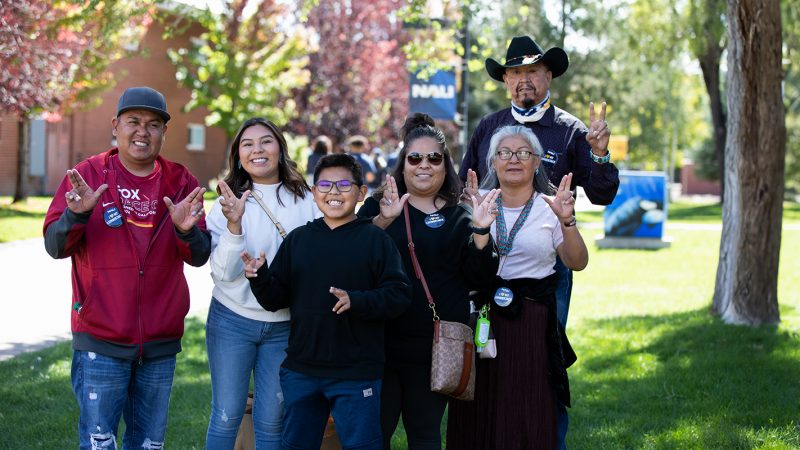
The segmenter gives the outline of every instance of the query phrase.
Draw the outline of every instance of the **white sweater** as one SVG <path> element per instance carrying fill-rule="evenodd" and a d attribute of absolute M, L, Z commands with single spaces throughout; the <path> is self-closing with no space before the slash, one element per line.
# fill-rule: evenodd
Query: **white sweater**
<path fill-rule="evenodd" d="M 244 277 L 244 265 L 239 255 L 244 251 L 256 257 L 263 251 L 266 256 L 267 263 L 271 263 L 282 241 L 279 232 L 267 215 L 253 198 L 248 198 L 242 220 L 242 235 L 234 235 L 227 229 L 227 220 L 222 213 L 219 201 L 215 202 L 206 220 L 208 229 L 212 235 L 211 275 L 215 285 L 212 294 L 214 298 L 239 315 L 255 320 L 270 322 L 286 321 L 290 319 L 289 308 L 270 313 L 263 309 L 252 294 L 248 280 Z M 321 213 L 314 202 L 312 193 L 308 192 L 304 199 L 296 198 L 286 187 L 280 187 L 280 194 L 283 206 L 278 203 L 276 192 L 281 185 L 254 184 L 251 195 L 258 195 L 288 233 L 314 219 L 320 217 Z"/>

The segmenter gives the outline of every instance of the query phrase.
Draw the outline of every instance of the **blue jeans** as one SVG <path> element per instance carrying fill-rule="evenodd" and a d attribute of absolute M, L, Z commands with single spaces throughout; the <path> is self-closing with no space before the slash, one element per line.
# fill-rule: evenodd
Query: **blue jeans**
<path fill-rule="evenodd" d="M 309 376 L 281 367 L 281 385 L 285 394 L 285 408 L 283 438 L 283 449 L 320 449 L 324 431 L 329 413 L 333 416 L 338 437 L 343 449 L 382 450 L 380 417 L 381 380 L 347 380 Z"/>
<path fill-rule="evenodd" d="M 560 257 L 558 257 L 554 268 L 558 275 L 558 283 L 556 289 L 557 319 L 561 326 L 565 329 L 569 310 L 573 280 L 573 271 L 566 267 Z M 565 405 L 558 405 L 557 429 L 557 448 L 560 450 L 566 450 L 566 444 L 565 442 L 569 421 Z"/>
<path fill-rule="evenodd" d="M 80 449 L 106 448 L 117 449 L 116 438 L 120 417 L 124 418 L 126 429 L 123 441 L 123 448 L 163 449 L 170 396 L 176 361 L 176 356 L 146 359 L 141 362 L 105 356 L 92 352 L 74 350 L 71 373 L 72 384 L 80 412 L 78 428 Z"/>
<path fill-rule="evenodd" d="M 264 322 L 243 317 L 230 310 L 217 300 L 212 299 L 206 325 L 206 341 L 212 388 L 211 415 L 207 431 L 206 449 L 233 449 L 241 421 L 244 415 L 251 376 L 254 375 L 254 399 L 252 416 L 255 434 L 255 449 L 280 449 L 283 411 L 283 395 L 280 384 L 279 369 L 284 359 L 290 330 L 290 322 Z"/>

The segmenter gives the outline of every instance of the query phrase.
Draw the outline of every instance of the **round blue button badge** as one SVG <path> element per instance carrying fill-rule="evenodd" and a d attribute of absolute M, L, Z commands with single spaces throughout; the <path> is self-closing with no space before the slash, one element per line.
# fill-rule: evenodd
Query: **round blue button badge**
<path fill-rule="evenodd" d="M 445 219 L 443 215 L 438 213 L 433 213 L 426 216 L 424 221 L 425 225 L 431 228 L 437 228 L 441 227 L 444 223 Z"/>
<path fill-rule="evenodd" d="M 113 228 L 120 227 L 123 223 L 121 214 L 116 206 L 112 206 L 106 209 L 105 208 L 103 215 L 106 225 Z"/>
<path fill-rule="evenodd" d="M 506 287 L 499 287 L 495 293 L 494 297 L 494 301 L 497 305 L 501 307 L 505 307 L 509 306 L 512 302 L 514 296 L 512 290 Z"/>

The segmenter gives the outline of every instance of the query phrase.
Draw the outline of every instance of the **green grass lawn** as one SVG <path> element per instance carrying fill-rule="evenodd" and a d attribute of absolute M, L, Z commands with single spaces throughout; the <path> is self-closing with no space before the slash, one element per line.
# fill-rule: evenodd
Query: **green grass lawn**
<path fill-rule="evenodd" d="M 9 242 L 15 240 L 42 237 L 42 227 L 47 209 L 51 201 L 51 197 L 30 197 L 24 202 L 16 204 L 11 203 L 12 198 L 9 196 L 0 196 L 0 243 L 5 242 Z"/>
<path fill-rule="evenodd" d="M 668 222 L 716 223 L 721 221 L 722 213 L 722 205 L 718 203 L 701 203 L 682 201 L 677 201 L 668 204 Z M 800 203 L 784 202 L 784 212 L 783 216 L 784 222 L 796 222 L 800 221 Z M 584 222 L 603 222 L 603 210 L 599 211 L 579 211 L 577 215 L 579 221 Z"/>
<path fill-rule="evenodd" d="M 655 251 L 590 249 L 590 266 L 576 275 L 568 331 L 579 358 L 570 371 L 573 398 L 568 445 L 575 449 L 800 449 L 800 276 L 800 261 L 795 257 L 800 249 L 800 231 L 792 229 L 783 232 L 779 284 L 782 323 L 776 327 L 750 328 L 724 325 L 708 314 L 719 248 L 720 231 L 671 229 L 672 248 Z M 74 448 L 77 444 L 75 433 L 77 409 L 69 384 L 70 350 L 68 342 L 51 348 L 0 362 L 0 448 L 21 448 L 20 443 L 39 448 Z M 189 317 L 174 383 L 167 440 L 169 447 L 179 449 L 202 448 L 209 411 L 210 391 L 202 320 Z M 714 210 L 686 204 L 685 221 L 705 223 Z M 787 222 L 800 218 L 800 210 L 795 205 L 787 209 Z M 404 436 L 397 432 L 393 440 L 396 448 L 404 448 Z M 588 243 L 595 234 L 592 229 L 583 232 Z"/>

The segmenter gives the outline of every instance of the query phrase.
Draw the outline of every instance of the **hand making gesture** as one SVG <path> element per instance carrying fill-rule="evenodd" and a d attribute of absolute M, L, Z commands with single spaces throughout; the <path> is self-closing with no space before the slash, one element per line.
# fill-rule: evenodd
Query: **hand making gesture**
<path fill-rule="evenodd" d="M 207 190 L 198 186 L 185 198 L 176 205 L 166 196 L 163 199 L 168 209 L 175 227 L 182 233 L 188 233 L 196 224 L 204 214 L 203 203 L 203 193 Z"/>
<path fill-rule="evenodd" d="M 403 206 L 410 196 L 409 192 L 400 197 L 395 179 L 392 175 L 388 175 L 386 181 L 386 188 L 383 192 L 383 196 L 380 202 L 380 216 L 387 221 L 391 222 L 401 214 L 403 210 Z"/>
<path fill-rule="evenodd" d="M 568 174 L 563 176 L 558 188 L 556 195 L 552 197 L 542 196 L 545 201 L 556 215 L 562 224 L 572 221 L 574 214 L 574 208 L 575 200 L 570 189 L 573 174 L 571 172 Z"/>
<path fill-rule="evenodd" d="M 466 183 L 461 196 L 460 200 L 465 203 L 475 205 L 479 205 L 483 199 L 479 192 L 479 186 L 478 182 L 477 173 L 473 169 L 468 169 Z M 479 203 L 473 203 L 472 197 L 476 197 Z"/>
<path fill-rule="evenodd" d="M 258 269 L 264 264 L 266 260 L 264 251 L 260 251 L 260 256 L 256 258 L 251 257 L 247 251 L 243 251 L 240 256 L 244 264 L 244 273 L 246 278 L 256 278 Z"/>
<path fill-rule="evenodd" d="M 472 217 L 472 225 L 476 228 L 485 228 L 490 227 L 495 220 L 498 212 L 496 200 L 500 193 L 500 189 L 492 189 L 481 199 L 479 195 L 472 195 L 471 198 L 472 204 L 478 206 L 473 206 Z"/>
<path fill-rule="evenodd" d="M 341 314 L 350 309 L 351 303 L 348 292 L 339 288 L 331 287 L 329 291 L 336 297 L 338 301 L 334 306 L 332 310 L 337 314 Z"/>
<path fill-rule="evenodd" d="M 220 181 L 219 186 L 221 194 L 219 201 L 222 213 L 228 222 L 227 227 L 230 232 L 235 235 L 239 235 L 242 233 L 241 226 L 241 220 L 245 210 L 245 204 L 247 199 L 250 194 L 250 190 L 245 191 L 240 198 L 237 198 L 231 189 L 224 181 Z"/>
<path fill-rule="evenodd" d="M 594 103 L 590 101 L 589 110 L 589 122 L 590 120 L 589 130 L 586 139 L 591 147 L 594 154 L 598 156 L 605 156 L 608 146 L 609 140 L 611 133 L 606 120 L 606 102 L 602 102 L 601 110 L 598 117 L 596 117 Z"/>
<path fill-rule="evenodd" d="M 106 183 L 98 187 L 96 191 L 91 188 L 85 181 L 77 170 L 67 170 L 67 176 L 72 188 L 70 191 L 66 192 L 65 196 L 68 208 L 74 213 L 79 214 L 89 212 L 94 208 L 104 191 L 109 187 Z"/>

